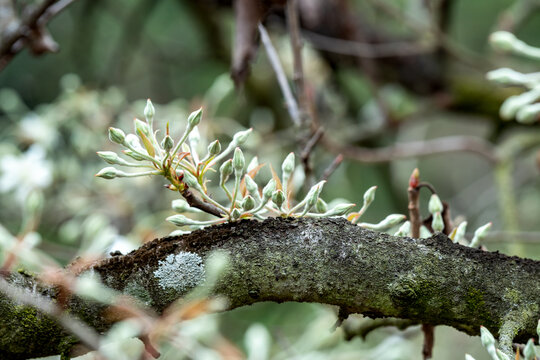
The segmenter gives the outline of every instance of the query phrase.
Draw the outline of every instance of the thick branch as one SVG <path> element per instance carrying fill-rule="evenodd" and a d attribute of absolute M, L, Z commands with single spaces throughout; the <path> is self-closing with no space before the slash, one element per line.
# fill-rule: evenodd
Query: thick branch
<path fill-rule="evenodd" d="M 514 325 L 515 341 L 523 341 L 535 336 L 536 323 L 540 316 L 539 297 L 540 262 L 483 251 L 454 244 L 444 235 L 440 234 L 428 239 L 399 238 L 363 229 L 341 219 L 269 219 L 263 222 L 245 221 L 220 225 L 179 237 L 158 239 L 127 255 L 112 257 L 92 267 L 109 286 L 138 297 L 159 312 L 202 280 L 205 261 L 215 249 L 227 252 L 230 260 L 228 269 L 213 291 L 228 297 L 231 308 L 263 301 L 295 301 L 325 303 L 339 306 L 344 313 L 360 313 L 374 318 L 387 317 L 401 318 L 433 325 L 448 325 L 472 335 L 477 335 L 482 324 L 496 335 L 510 319 Z M 7 301 L 0 297 L 0 330 L 10 325 L 10 332 L 0 335 L 0 354 L 8 349 L 7 344 L 45 342 L 49 339 L 18 331 Z M 71 313 L 81 316 L 100 332 L 107 328 L 97 305 L 79 302 L 71 303 Z M 33 323 L 43 319 L 35 316 Z"/>

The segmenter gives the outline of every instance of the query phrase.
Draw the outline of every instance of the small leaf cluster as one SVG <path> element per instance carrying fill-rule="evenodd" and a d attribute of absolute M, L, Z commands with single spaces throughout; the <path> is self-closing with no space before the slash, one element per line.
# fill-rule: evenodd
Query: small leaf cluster
<path fill-rule="evenodd" d="M 124 158 L 112 151 L 100 151 L 97 155 L 113 166 L 105 167 L 95 175 L 107 179 L 126 177 L 161 176 L 168 180 L 167 188 L 182 195 L 183 199 L 177 199 L 172 202 L 172 207 L 178 214 L 168 217 L 168 221 L 180 227 L 186 226 L 193 229 L 224 222 L 250 218 L 261 219 L 274 216 L 285 217 L 318 217 L 345 216 L 353 211 L 355 204 L 343 203 L 330 208 L 320 196 L 326 181 L 321 181 L 311 187 L 303 199 L 296 202 L 292 199 L 291 181 L 295 168 L 295 153 L 288 154 L 281 165 L 281 177 L 272 169 L 272 178 L 261 187 L 254 179 L 262 167 L 258 162 L 257 156 L 247 164 L 240 146 L 245 143 L 252 129 L 237 132 L 224 150 L 218 140 L 210 141 L 205 154 L 200 154 L 197 149 L 200 139 L 198 127 L 203 115 L 202 109 L 197 110 L 189 115 L 184 131 L 179 140 L 175 141 L 169 131 L 169 123 L 163 137 L 158 140 L 158 133 L 153 126 L 155 111 L 152 101 L 148 100 L 144 112 L 146 121 L 134 119 L 134 133 L 128 134 L 117 128 L 109 127 L 109 140 L 126 148 L 122 151 Z M 402 215 L 391 215 L 378 224 L 362 223 L 358 225 L 377 230 L 385 230 L 400 223 L 406 218 Z M 210 173 L 219 172 L 219 189 L 223 192 L 225 201 L 217 202 L 210 194 L 208 186 Z M 362 208 L 357 212 L 350 214 L 349 219 L 355 224 L 375 198 L 375 186 L 366 191 Z M 184 216 L 186 212 L 198 213 L 205 212 L 216 217 L 210 220 L 196 220 Z M 136 172 L 125 172 L 114 166 L 119 166 L 143 170 Z"/>
<path fill-rule="evenodd" d="M 524 87 L 526 91 L 518 95 L 511 96 L 505 100 L 500 109 L 500 115 L 502 119 L 507 120 L 516 119 L 519 123 L 530 124 L 540 120 L 540 86 L 540 72 L 525 74 L 509 68 L 501 68 L 487 73 L 487 79 L 505 85 L 510 85 Z M 495 50 L 506 53 L 512 53 L 536 60 L 540 60 L 540 49 L 529 45 L 515 37 L 512 33 L 504 31 L 499 31 L 494 33 L 490 37 L 490 43 Z"/>

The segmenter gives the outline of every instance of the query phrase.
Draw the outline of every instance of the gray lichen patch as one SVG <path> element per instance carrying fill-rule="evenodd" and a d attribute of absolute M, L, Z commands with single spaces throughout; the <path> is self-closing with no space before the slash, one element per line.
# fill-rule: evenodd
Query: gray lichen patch
<path fill-rule="evenodd" d="M 159 261 L 158 267 L 153 273 L 157 280 L 160 287 L 166 290 L 172 290 L 177 293 L 185 293 L 196 286 L 205 279 L 205 268 L 201 257 L 195 253 L 187 252 L 180 252 L 177 254 L 170 254 L 163 260 Z"/>

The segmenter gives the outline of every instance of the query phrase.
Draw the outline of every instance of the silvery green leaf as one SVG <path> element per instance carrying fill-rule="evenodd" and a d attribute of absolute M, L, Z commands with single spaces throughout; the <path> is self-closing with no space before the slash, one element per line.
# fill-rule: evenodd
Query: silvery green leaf
<path fill-rule="evenodd" d="M 248 173 L 255 169 L 259 166 L 258 157 L 256 156 L 252 158 L 252 159 L 249 163 L 246 170 Z"/>

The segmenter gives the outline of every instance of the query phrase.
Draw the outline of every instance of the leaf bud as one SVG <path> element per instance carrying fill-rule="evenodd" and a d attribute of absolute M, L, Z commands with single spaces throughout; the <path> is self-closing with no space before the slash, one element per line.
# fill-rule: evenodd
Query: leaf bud
<path fill-rule="evenodd" d="M 326 215 L 329 216 L 341 216 L 346 215 L 357 205 L 356 204 L 349 204 L 339 204 L 329 211 Z"/>
<path fill-rule="evenodd" d="M 144 157 L 137 153 L 131 150 L 123 150 L 123 153 L 128 156 L 134 159 L 134 160 L 141 161 L 146 160 Z"/>
<path fill-rule="evenodd" d="M 252 159 L 249 163 L 246 170 L 248 173 L 255 169 L 259 166 L 258 157 L 256 156 L 252 158 Z"/>
<path fill-rule="evenodd" d="M 109 138 L 112 142 L 117 143 L 122 145 L 124 142 L 126 137 L 124 132 L 120 129 L 112 127 L 109 127 Z"/>
<path fill-rule="evenodd" d="M 255 202 L 253 198 L 249 195 L 247 196 L 246 196 L 242 202 L 242 205 L 241 205 L 244 211 L 248 211 L 253 209 L 255 206 Z"/>
<path fill-rule="evenodd" d="M 403 223 L 398 230 L 394 235 L 395 236 L 399 236 L 403 237 L 406 236 L 410 236 L 410 231 L 411 225 L 410 221 L 407 221 Z"/>
<path fill-rule="evenodd" d="M 105 161 L 110 164 L 121 164 L 124 160 L 119 157 L 116 153 L 109 151 L 99 151 L 98 150 L 97 155 Z"/>
<path fill-rule="evenodd" d="M 219 141 L 217 140 L 216 140 L 210 144 L 207 149 L 208 149 L 208 153 L 210 156 L 214 156 L 220 153 L 221 151 L 221 145 Z"/>
<path fill-rule="evenodd" d="M 238 208 L 234 208 L 231 212 L 230 216 L 231 220 L 236 220 L 240 218 L 241 214 L 240 210 Z"/>
<path fill-rule="evenodd" d="M 147 99 L 147 101 L 146 105 L 144 109 L 144 114 L 147 120 L 149 120 L 153 118 L 155 114 L 155 109 L 150 99 Z"/>
<path fill-rule="evenodd" d="M 233 143 L 235 143 L 237 145 L 242 145 L 247 139 L 251 133 L 252 132 L 252 128 L 249 129 L 244 131 L 237 132 L 233 137 Z"/>
<path fill-rule="evenodd" d="M 161 144 L 162 148 L 167 152 L 169 152 L 174 146 L 174 140 L 168 135 L 166 135 L 163 139 L 163 140 Z"/>
<path fill-rule="evenodd" d="M 224 184 L 227 180 L 229 176 L 233 173 L 233 170 L 232 159 L 229 159 L 222 164 L 220 168 L 220 184 Z"/>
<path fill-rule="evenodd" d="M 437 194 L 432 194 L 430 200 L 429 199 L 428 209 L 431 214 L 439 213 L 443 211 L 443 205 L 440 199 Z"/>
<path fill-rule="evenodd" d="M 433 213 L 432 228 L 435 232 L 442 232 L 444 228 L 444 224 L 441 213 L 439 212 Z"/>
<path fill-rule="evenodd" d="M 483 240 L 487 235 L 492 226 L 492 222 L 489 222 L 476 230 L 470 244 L 468 245 L 471 247 L 478 247 L 480 244 L 481 240 Z"/>
<path fill-rule="evenodd" d="M 112 179 L 118 176 L 118 171 L 116 168 L 112 167 L 106 167 L 102 169 L 94 176 L 99 177 L 106 179 Z"/>
<path fill-rule="evenodd" d="M 516 115 L 516 121 L 523 124 L 531 124 L 539 120 L 540 118 L 540 103 L 533 103 L 535 104 L 527 105 L 518 110 L 518 111 Z"/>
<path fill-rule="evenodd" d="M 463 221 L 463 222 L 459 224 L 457 228 L 452 232 L 451 237 L 454 243 L 459 243 L 465 236 L 467 226 L 467 222 L 465 221 Z"/>
<path fill-rule="evenodd" d="M 233 165 L 235 173 L 236 176 L 240 176 L 242 173 L 244 169 L 245 165 L 245 161 L 244 156 L 240 148 L 238 147 L 237 147 L 234 152 L 233 159 Z"/>
<path fill-rule="evenodd" d="M 166 218 L 166 221 L 168 221 L 172 223 L 177 226 L 181 226 L 190 225 L 193 223 L 191 219 L 188 218 L 183 215 L 177 214 L 178 215 L 173 215 Z"/>
<path fill-rule="evenodd" d="M 188 116 L 188 121 L 187 119 L 188 125 L 188 129 L 192 129 L 200 123 L 202 116 L 202 108 L 199 109 L 193 112 Z"/>
<path fill-rule="evenodd" d="M 272 201 L 280 210 L 285 200 L 285 196 L 282 190 L 277 190 L 273 192 L 272 197 Z"/>
<path fill-rule="evenodd" d="M 513 50 L 518 42 L 521 42 L 515 36 L 515 35 L 509 32 L 505 31 L 498 31 L 491 34 L 489 38 L 489 43 L 494 49 L 498 51 L 509 52 Z"/>
<path fill-rule="evenodd" d="M 524 349 L 524 352 L 525 360 L 530 360 L 534 359 L 538 356 L 535 348 L 533 339 L 529 339 Z"/>
<path fill-rule="evenodd" d="M 282 174 L 284 179 L 288 179 L 293 172 L 295 167 L 295 156 L 293 152 L 291 152 L 285 159 L 282 164 Z"/>
<path fill-rule="evenodd" d="M 480 329 L 481 335 L 480 333 L 482 345 L 486 348 L 490 347 L 495 345 L 495 339 L 488 329 L 483 326 L 481 326 Z"/>
<path fill-rule="evenodd" d="M 374 201 L 375 197 L 375 193 L 377 189 L 377 186 L 372 186 L 364 193 L 363 197 L 364 205 L 362 206 L 366 207 L 368 206 Z"/>

